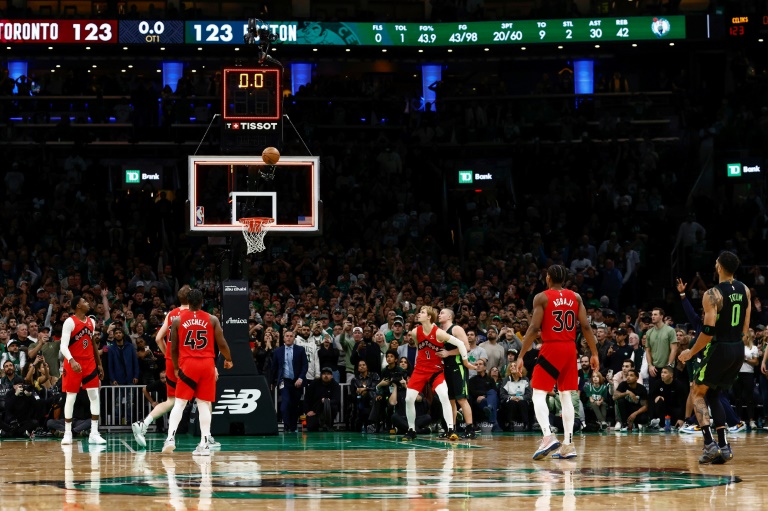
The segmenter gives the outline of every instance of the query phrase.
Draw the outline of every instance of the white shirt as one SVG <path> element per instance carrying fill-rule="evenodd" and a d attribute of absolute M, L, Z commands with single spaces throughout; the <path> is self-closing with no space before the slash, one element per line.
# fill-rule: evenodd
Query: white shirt
<path fill-rule="evenodd" d="M 320 372 L 318 352 L 318 345 L 313 341 L 304 339 L 300 336 L 296 336 L 294 344 L 301 346 L 305 349 L 308 365 L 306 380 L 311 381 L 319 377 L 321 373 Z"/>
<path fill-rule="evenodd" d="M 755 367 L 747 363 L 746 360 L 752 360 L 757 359 L 759 355 L 757 346 L 753 346 L 750 348 L 746 346 L 744 347 L 745 361 L 740 370 L 741 373 L 755 373 Z"/>

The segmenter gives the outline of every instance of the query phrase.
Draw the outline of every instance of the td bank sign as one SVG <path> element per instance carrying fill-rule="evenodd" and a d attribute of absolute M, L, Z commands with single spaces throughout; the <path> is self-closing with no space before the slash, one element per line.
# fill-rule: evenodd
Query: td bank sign
<path fill-rule="evenodd" d="M 130 170 L 126 169 L 125 172 L 125 184 L 139 184 L 143 182 L 161 182 L 161 177 L 159 173 L 146 173 L 139 170 Z"/>
<path fill-rule="evenodd" d="M 489 173 L 483 173 L 477 172 L 470 170 L 458 170 L 458 184 L 462 185 L 469 184 L 473 184 L 476 182 L 480 182 L 484 181 L 489 182 L 493 181 L 493 174 L 488 172 Z"/>

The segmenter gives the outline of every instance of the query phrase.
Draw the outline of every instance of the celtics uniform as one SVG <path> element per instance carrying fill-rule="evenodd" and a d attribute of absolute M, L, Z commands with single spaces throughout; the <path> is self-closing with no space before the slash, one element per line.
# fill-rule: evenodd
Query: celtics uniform
<path fill-rule="evenodd" d="M 444 369 L 445 379 L 448 389 L 448 395 L 451 400 L 464 399 L 468 397 L 467 378 L 467 372 L 463 365 L 460 355 L 447 357 L 443 360 L 444 364 Z M 448 335 L 452 335 L 452 331 L 455 325 L 451 325 L 447 330 Z"/>
<path fill-rule="evenodd" d="M 715 335 L 705 349 L 701 366 L 695 380 L 697 384 L 702 384 L 714 389 L 729 389 L 736 380 L 744 360 L 744 347 L 742 339 L 745 317 L 749 304 L 747 292 L 745 285 L 735 279 L 733 282 L 721 282 L 717 286 L 723 298 L 722 307 L 718 313 L 715 325 Z"/>

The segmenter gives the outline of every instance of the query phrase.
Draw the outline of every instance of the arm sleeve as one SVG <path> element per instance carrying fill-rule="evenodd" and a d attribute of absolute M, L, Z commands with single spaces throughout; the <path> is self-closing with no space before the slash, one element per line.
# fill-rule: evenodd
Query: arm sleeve
<path fill-rule="evenodd" d="M 457 347 L 461 356 L 462 360 L 466 360 L 468 358 L 468 354 L 465 346 L 463 342 L 459 339 L 451 335 L 450 336 L 448 342 L 452 344 Z"/>
<path fill-rule="evenodd" d="M 74 323 L 69 317 L 64 323 L 62 330 L 62 335 L 60 345 L 60 352 L 64 358 L 64 359 L 68 361 L 72 359 L 72 356 L 68 348 L 70 341 L 71 334 L 74 327 Z"/>

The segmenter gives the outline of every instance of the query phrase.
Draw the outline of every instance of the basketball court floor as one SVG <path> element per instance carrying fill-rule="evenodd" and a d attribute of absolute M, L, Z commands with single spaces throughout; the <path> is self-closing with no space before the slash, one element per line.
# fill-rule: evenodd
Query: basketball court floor
<path fill-rule="evenodd" d="M 697 461 L 703 443 L 700 436 L 653 432 L 628 434 L 601 433 L 576 436 L 577 460 L 530 460 L 541 436 L 533 434 L 487 434 L 474 441 L 449 442 L 426 436 L 407 444 L 394 436 L 351 433 L 281 434 L 275 437 L 220 437 L 221 447 L 208 459 L 191 457 L 196 439 L 184 434 L 177 439 L 177 450 L 171 455 L 159 454 L 164 436 L 148 435 L 148 451 L 140 451 L 131 434 L 109 434 L 107 447 L 94 451 L 83 438 L 71 446 L 61 446 L 58 439 L 0 441 L 4 469 L 0 489 L 1 509 L 166 510 L 227 510 L 244 509 L 295 510 L 481 510 L 508 509 L 535 510 L 630 510 L 761 509 L 768 496 L 764 458 L 767 435 L 762 432 L 731 435 L 735 459 L 724 466 L 700 466 Z"/>

